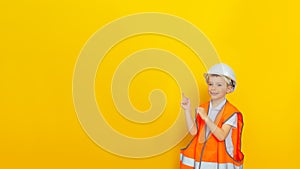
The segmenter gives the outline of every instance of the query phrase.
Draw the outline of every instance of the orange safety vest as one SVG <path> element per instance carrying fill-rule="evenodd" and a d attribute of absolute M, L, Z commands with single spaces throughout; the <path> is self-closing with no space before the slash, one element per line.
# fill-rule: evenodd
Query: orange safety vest
<path fill-rule="evenodd" d="M 215 122 L 216 125 L 221 128 L 224 122 L 225 122 L 231 117 L 235 114 L 237 115 L 237 128 L 231 127 L 231 138 L 233 146 L 233 155 L 230 155 L 227 150 L 225 140 L 219 141 L 214 135 L 210 133 L 206 139 L 205 137 L 206 127 L 205 123 L 197 113 L 196 118 L 196 123 L 198 131 L 197 133 L 187 147 L 181 150 L 180 157 L 180 169 L 243 169 L 243 162 L 244 156 L 241 150 L 241 136 L 243 124 L 242 114 L 232 105 L 227 100 L 224 106 L 217 116 Z M 199 106 L 202 107 L 208 112 L 209 108 L 209 102 L 206 103 Z M 226 136 L 229 137 L 230 135 Z"/>

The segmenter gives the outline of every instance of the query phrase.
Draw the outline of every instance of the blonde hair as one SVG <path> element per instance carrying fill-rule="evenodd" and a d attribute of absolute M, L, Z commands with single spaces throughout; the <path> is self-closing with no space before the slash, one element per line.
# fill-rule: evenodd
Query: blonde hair
<path fill-rule="evenodd" d="M 225 81 L 228 86 L 232 86 L 234 88 L 235 87 L 234 84 L 233 80 L 228 77 L 223 75 L 213 74 L 205 74 L 206 83 L 208 83 L 209 77 L 215 76 L 218 77 L 222 77 Z"/>

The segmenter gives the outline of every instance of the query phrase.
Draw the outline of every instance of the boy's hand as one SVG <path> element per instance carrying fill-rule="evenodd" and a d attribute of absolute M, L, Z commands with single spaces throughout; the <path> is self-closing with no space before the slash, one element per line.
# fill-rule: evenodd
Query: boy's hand
<path fill-rule="evenodd" d="M 206 113 L 204 108 L 200 107 L 199 107 L 197 108 L 196 109 L 196 113 L 200 115 L 201 118 L 205 121 L 206 121 L 208 117 Z"/>
<path fill-rule="evenodd" d="M 183 92 L 182 95 L 181 107 L 185 110 L 189 110 L 190 108 L 190 99 L 185 96 Z"/>

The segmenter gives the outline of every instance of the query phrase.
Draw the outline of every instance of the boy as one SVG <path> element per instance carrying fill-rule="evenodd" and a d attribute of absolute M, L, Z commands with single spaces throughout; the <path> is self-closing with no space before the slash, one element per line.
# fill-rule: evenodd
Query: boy
<path fill-rule="evenodd" d="M 221 63 L 213 66 L 209 70 L 204 76 L 208 85 L 208 92 L 211 98 L 210 101 L 199 106 L 196 110 L 196 119 L 194 122 L 190 113 L 190 100 L 183 95 L 181 106 L 185 110 L 186 121 L 190 134 L 194 136 L 192 140 L 188 146 L 181 150 L 180 159 L 180 168 L 183 169 L 243 169 L 243 160 L 244 156 L 241 150 L 241 135 L 243 124 L 242 114 L 230 103 L 226 99 L 226 94 L 233 92 L 236 86 L 236 79 L 233 70 L 226 64 Z"/>

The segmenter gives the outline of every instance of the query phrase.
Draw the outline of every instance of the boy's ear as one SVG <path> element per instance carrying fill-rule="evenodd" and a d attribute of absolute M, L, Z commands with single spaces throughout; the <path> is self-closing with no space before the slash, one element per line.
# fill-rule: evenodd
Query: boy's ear
<path fill-rule="evenodd" d="M 232 92 L 233 91 L 233 87 L 230 85 L 227 86 L 227 92 L 226 90 L 227 94 Z"/>

